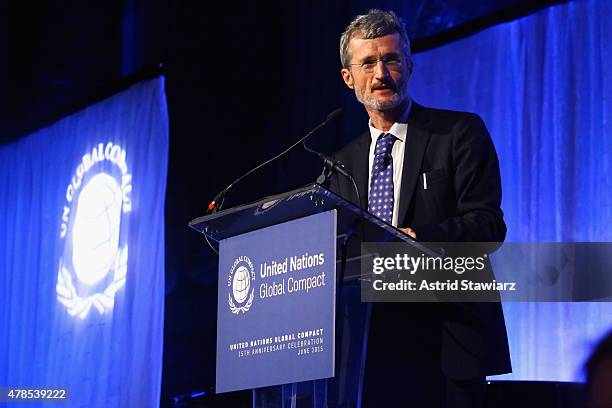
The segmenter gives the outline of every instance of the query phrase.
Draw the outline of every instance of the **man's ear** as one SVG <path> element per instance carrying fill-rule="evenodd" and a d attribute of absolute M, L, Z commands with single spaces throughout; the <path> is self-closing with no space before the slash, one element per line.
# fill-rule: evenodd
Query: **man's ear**
<path fill-rule="evenodd" d="M 349 69 L 344 68 L 341 70 L 341 74 L 343 79 L 345 83 L 350 89 L 354 89 L 354 82 L 351 73 Z"/>
<path fill-rule="evenodd" d="M 409 80 L 412 75 L 414 65 L 412 59 L 409 59 L 407 62 L 408 78 Z"/>

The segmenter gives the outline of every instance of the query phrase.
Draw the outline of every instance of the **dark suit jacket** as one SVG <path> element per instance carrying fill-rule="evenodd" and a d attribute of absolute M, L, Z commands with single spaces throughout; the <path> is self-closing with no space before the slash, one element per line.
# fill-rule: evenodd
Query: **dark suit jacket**
<path fill-rule="evenodd" d="M 399 208 L 399 227 L 413 227 L 420 242 L 452 242 L 463 241 L 486 242 L 503 242 L 506 230 L 501 209 L 501 184 L 498 159 L 491 139 L 481 118 L 476 114 L 426 108 L 413 102 L 408 122 Z M 440 324 L 441 336 L 441 368 L 447 376 L 457 379 L 466 379 L 481 376 L 511 372 L 506 331 L 500 303 L 449 304 L 422 304 L 415 306 L 405 305 L 392 310 L 419 307 L 418 314 L 422 316 L 424 311 L 434 320 L 431 325 Z M 364 205 L 367 209 L 369 168 L 368 159 L 371 138 L 369 131 L 334 155 L 354 177 Z M 354 188 L 346 179 L 333 175 L 329 189 L 358 204 Z M 424 189 L 422 173 L 426 174 L 428 188 Z"/>

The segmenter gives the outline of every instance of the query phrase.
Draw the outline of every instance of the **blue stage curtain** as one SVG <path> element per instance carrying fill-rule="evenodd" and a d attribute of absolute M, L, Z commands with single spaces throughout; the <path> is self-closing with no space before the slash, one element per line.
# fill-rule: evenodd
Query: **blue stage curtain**
<path fill-rule="evenodd" d="M 0 149 L 0 386 L 21 387 L 60 387 L 68 389 L 70 406 L 105 407 L 150 407 L 159 405 L 162 365 L 164 302 L 164 207 L 168 153 L 168 121 L 163 77 L 138 84 L 119 94 Z"/>
<path fill-rule="evenodd" d="M 414 56 L 415 64 L 410 90 L 416 101 L 429 106 L 477 112 L 482 116 L 492 135 L 500 159 L 503 187 L 503 208 L 508 229 L 507 241 L 535 242 L 612 241 L 612 149 L 612 106 L 609 99 L 612 94 L 612 3 L 604 0 L 588 0 L 556 5 L 515 21 L 492 27 L 465 39 Z M 569 381 L 582 379 L 582 365 L 594 343 L 612 324 L 612 305 L 608 303 L 516 303 L 504 305 L 514 373 L 496 379 Z"/>

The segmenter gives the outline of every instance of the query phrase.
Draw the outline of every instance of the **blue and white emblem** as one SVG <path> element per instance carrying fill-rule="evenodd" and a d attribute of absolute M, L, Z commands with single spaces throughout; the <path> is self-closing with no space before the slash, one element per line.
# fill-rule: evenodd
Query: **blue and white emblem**
<path fill-rule="evenodd" d="M 230 271 L 228 279 L 228 305 L 233 314 L 246 313 L 251 308 L 254 298 L 254 292 L 253 283 L 255 279 L 255 273 L 253 264 L 249 257 L 245 256 L 239 256 L 234 262 Z"/>
<path fill-rule="evenodd" d="M 101 314 L 113 308 L 116 292 L 125 285 L 128 265 L 127 226 L 128 214 L 131 210 L 131 176 L 128 172 L 126 161 L 126 152 L 120 146 L 110 143 L 100 144 L 83 156 L 66 191 L 66 205 L 64 206 L 60 231 L 60 237 L 63 241 L 63 254 L 59 259 L 58 278 L 56 288 L 57 298 L 67 309 L 71 316 L 77 315 L 82 319 L 86 318 L 93 305 Z"/>

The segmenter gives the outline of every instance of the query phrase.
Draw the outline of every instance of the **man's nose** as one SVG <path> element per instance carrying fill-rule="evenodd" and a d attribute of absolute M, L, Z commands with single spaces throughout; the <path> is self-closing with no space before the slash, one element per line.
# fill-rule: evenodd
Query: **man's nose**
<path fill-rule="evenodd" d="M 375 77 L 379 79 L 383 79 L 387 77 L 389 75 L 389 71 L 387 67 L 384 62 L 380 59 L 376 62 L 376 63 L 374 71 Z"/>

